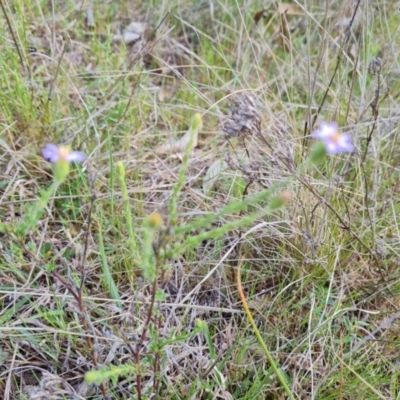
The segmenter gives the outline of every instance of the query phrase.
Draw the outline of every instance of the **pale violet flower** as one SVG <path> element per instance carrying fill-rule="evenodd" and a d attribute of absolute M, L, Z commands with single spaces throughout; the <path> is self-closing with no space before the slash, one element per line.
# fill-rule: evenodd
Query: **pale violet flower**
<path fill-rule="evenodd" d="M 338 129 L 338 125 L 334 122 L 328 123 L 322 122 L 319 129 L 314 131 L 311 136 L 322 141 L 325 145 L 327 153 L 332 155 L 344 152 L 353 152 L 354 146 L 352 141 L 352 137 L 347 133 L 340 133 Z"/>
<path fill-rule="evenodd" d="M 43 158 L 52 163 L 56 163 L 57 161 L 62 160 L 69 162 L 83 162 L 85 159 L 85 154 L 80 151 L 73 151 L 67 146 L 58 146 L 54 144 L 48 144 L 43 148 L 42 152 Z"/>

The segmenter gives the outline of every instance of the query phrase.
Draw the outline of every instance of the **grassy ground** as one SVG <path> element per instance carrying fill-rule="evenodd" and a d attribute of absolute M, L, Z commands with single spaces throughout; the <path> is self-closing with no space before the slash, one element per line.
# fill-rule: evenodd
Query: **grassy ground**
<path fill-rule="evenodd" d="M 394 1 L 308 1 L 287 3 L 225 0 L 188 2 L 179 0 L 119 1 L 87 1 L 1 0 L 0 107 L 0 398 L 10 399 L 400 399 L 399 358 L 400 279 L 399 176 L 400 145 L 398 141 L 399 49 L 397 40 L 400 14 Z M 309 135 L 323 121 L 334 121 L 353 137 L 356 151 L 308 163 L 314 142 Z M 84 164 L 73 164 L 66 180 L 54 187 L 52 166 L 44 161 L 40 151 L 47 143 L 66 144 L 87 154 Z M 131 22 L 142 23 L 130 28 L 133 43 L 125 43 L 121 35 Z"/>

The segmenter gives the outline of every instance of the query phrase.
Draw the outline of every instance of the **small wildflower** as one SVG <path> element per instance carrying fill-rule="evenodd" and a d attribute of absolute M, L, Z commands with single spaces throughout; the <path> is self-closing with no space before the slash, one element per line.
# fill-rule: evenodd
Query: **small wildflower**
<path fill-rule="evenodd" d="M 58 146 L 54 144 L 48 144 L 43 148 L 42 153 L 43 157 L 48 161 L 54 164 L 53 170 L 54 174 L 54 180 L 57 185 L 59 185 L 64 182 L 68 175 L 70 170 L 70 162 L 83 162 L 85 158 L 85 153 L 78 151 L 72 151 L 69 147 L 65 146 Z"/>
<path fill-rule="evenodd" d="M 353 152 L 354 147 L 351 136 L 347 133 L 341 133 L 338 131 L 338 127 L 335 122 L 327 123 L 320 123 L 320 129 L 316 130 L 312 133 L 312 137 L 319 139 L 321 139 L 325 146 L 327 153 L 332 155 L 344 152 Z"/>
<path fill-rule="evenodd" d="M 160 213 L 155 213 L 151 215 L 149 219 L 149 224 L 151 227 L 152 228 L 156 228 L 160 227 L 163 223 L 163 219 Z"/>
<path fill-rule="evenodd" d="M 80 151 L 73 151 L 67 146 L 58 146 L 54 144 L 48 144 L 43 148 L 42 153 L 44 159 L 52 163 L 56 163 L 58 161 L 63 160 L 69 162 L 83 162 L 85 159 L 85 154 Z"/>

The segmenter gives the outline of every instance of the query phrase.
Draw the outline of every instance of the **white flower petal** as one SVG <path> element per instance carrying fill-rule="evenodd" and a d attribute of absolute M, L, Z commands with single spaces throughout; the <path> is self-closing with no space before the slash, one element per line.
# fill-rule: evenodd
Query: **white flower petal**
<path fill-rule="evenodd" d="M 320 128 L 312 133 L 312 137 L 322 140 L 326 147 L 327 153 L 332 155 L 337 154 L 343 152 L 353 152 L 354 148 L 352 141 L 352 137 L 347 133 L 341 134 L 338 129 L 338 125 L 334 122 L 328 123 L 323 122 L 320 124 Z"/>
<path fill-rule="evenodd" d="M 80 151 L 70 151 L 69 147 L 63 146 L 58 146 L 54 144 L 47 144 L 42 150 L 42 154 L 44 158 L 52 163 L 55 163 L 60 160 L 64 160 L 68 162 L 83 162 L 85 159 L 85 154 Z"/>
<path fill-rule="evenodd" d="M 321 140 L 327 139 L 333 136 L 337 133 L 338 129 L 338 127 L 336 123 L 321 123 L 320 125 L 320 129 L 315 130 L 312 134 L 313 138 L 323 139 Z"/>
<path fill-rule="evenodd" d="M 85 155 L 83 152 L 79 151 L 72 151 L 66 156 L 66 160 L 69 162 L 83 162 L 85 159 Z"/>
<path fill-rule="evenodd" d="M 338 143 L 338 147 L 340 147 L 341 151 L 343 151 L 352 152 L 354 149 L 351 136 L 346 133 L 344 133 L 340 135 Z"/>
<path fill-rule="evenodd" d="M 338 153 L 338 145 L 331 141 L 327 141 L 326 143 L 325 141 L 326 151 L 329 154 L 334 154 Z"/>

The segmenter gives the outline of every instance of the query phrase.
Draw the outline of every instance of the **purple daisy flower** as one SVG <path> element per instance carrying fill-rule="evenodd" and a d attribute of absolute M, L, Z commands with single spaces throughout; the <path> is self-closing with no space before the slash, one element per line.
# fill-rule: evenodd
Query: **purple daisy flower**
<path fill-rule="evenodd" d="M 67 146 L 58 146 L 54 144 L 48 144 L 43 148 L 42 153 L 44 159 L 52 163 L 55 163 L 60 160 L 64 160 L 68 162 L 83 162 L 85 159 L 85 154 L 80 151 L 73 151 Z"/>
<path fill-rule="evenodd" d="M 322 122 L 319 129 L 314 131 L 311 136 L 318 139 L 322 140 L 325 145 L 327 153 L 332 155 L 337 154 L 344 152 L 353 152 L 354 146 L 352 141 L 352 137 L 347 133 L 340 133 L 338 130 L 338 125 L 334 122 L 328 123 Z"/>

